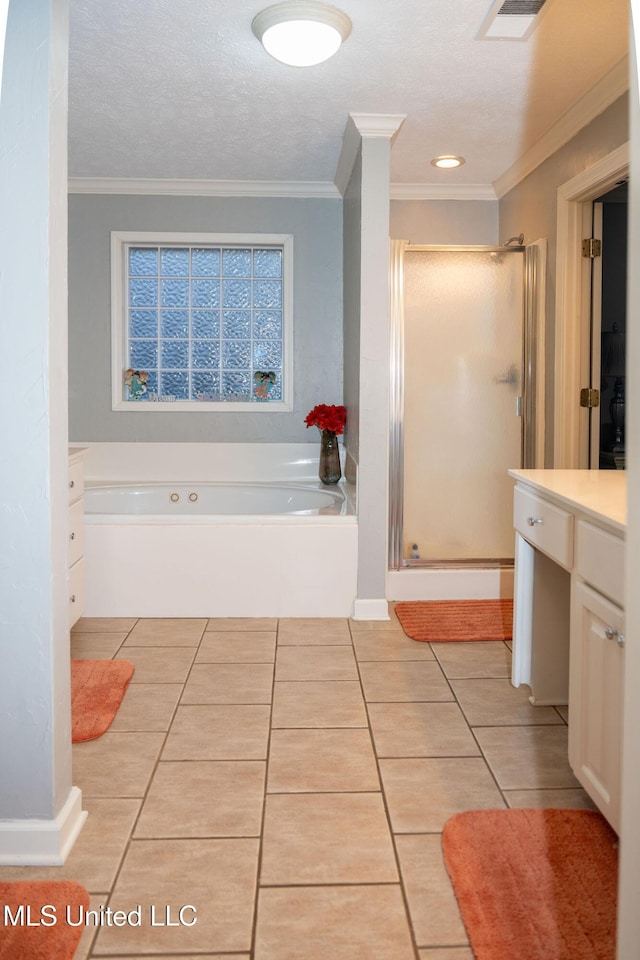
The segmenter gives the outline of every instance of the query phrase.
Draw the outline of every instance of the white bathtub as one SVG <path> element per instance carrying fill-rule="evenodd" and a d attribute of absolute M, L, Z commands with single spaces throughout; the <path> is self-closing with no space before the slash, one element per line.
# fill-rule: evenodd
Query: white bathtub
<path fill-rule="evenodd" d="M 93 478 L 85 488 L 85 617 L 349 617 L 353 611 L 357 574 L 357 519 L 344 485 L 324 487 L 317 481 L 265 483 L 245 482 L 97 482 Z"/>
<path fill-rule="evenodd" d="M 203 516 L 244 516 L 285 515 L 328 516 L 344 515 L 350 513 L 348 500 L 342 487 L 330 488 L 322 487 L 316 482 L 305 484 L 262 483 L 166 483 L 118 483 L 88 486 L 85 492 L 85 513 L 93 516 L 114 516 L 179 517 L 181 522 L 188 518 L 198 519 Z"/>

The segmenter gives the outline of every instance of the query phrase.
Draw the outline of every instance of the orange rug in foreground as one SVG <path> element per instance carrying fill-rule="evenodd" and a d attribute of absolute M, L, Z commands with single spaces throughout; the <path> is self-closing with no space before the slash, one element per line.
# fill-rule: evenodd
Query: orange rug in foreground
<path fill-rule="evenodd" d="M 492 600 L 418 601 L 396 603 L 395 611 L 405 633 L 414 640 L 436 642 L 459 641 L 508 640 L 512 637 L 513 601 L 509 599 Z"/>
<path fill-rule="evenodd" d="M 89 892 L 74 881 L 22 882 L 0 882 L 0 902 L 2 909 L 0 916 L 0 960 L 72 960 L 85 925 L 69 926 L 68 920 L 75 925 L 89 908 Z"/>
<path fill-rule="evenodd" d="M 577 810 L 544 809 L 470 811 L 454 816 L 445 823 L 442 841 L 446 864 L 476 960 L 615 960 L 617 853 L 617 837 L 599 813 Z"/>
<path fill-rule="evenodd" d="M 73 659 L 71 663 L 72 735 L 72 742 L 92 740 L 104 734 L 114 719 L 134 670 L 134 666 L 130 661 L 122 660 Z"/>

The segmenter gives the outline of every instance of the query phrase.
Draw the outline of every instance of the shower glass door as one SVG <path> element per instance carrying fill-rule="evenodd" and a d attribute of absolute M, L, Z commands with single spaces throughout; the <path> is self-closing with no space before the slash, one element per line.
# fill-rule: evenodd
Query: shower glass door
<path fill-rule="evenodd" d="M 508 561 L 513 558 L 512 483 L 506 471 L 521 465 L 522 433 L 523 254 L 521 250 L 484 251 L 418 250 L 404 250 L 404 424 L 403 557 L 410 558 L 417 553 L 422 561 Z"/>

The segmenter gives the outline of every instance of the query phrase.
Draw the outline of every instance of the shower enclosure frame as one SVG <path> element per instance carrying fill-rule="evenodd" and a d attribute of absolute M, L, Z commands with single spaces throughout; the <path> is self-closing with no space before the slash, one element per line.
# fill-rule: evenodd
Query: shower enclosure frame
<path fill-rule="evenodd" d="M 404 317 L 404 257 L 406 252 L 437 252 L 516 253 L 524 256 L 523 293 L 522 391 L 520 403 L 521 427 L 521 467 L 541 466 L 544 458 L 544 425 L 542 380 L 544 375 L 544 281 L 546 258 L 546 240 L 527 245 L 424 245 L 402 240 L 392 240 L 390 244 L 390 354 L 389 481 L 389 571 L 413 568 L 483 568 L 513 568 L 513 560 L 489 559 L 440 560 L 403 558 L 404 510 L 404 428 L 405 406 L 404 381 L 405 324 Z"/>

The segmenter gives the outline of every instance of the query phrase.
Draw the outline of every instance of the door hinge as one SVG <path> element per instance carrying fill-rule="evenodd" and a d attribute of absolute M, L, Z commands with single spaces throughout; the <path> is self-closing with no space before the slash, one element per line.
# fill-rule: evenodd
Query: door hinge
<path fill-rule="evenodd" d="M 583 240 L 582 245 L 582 255 L 586 258 L 596 258 L 601 256 L 601 243 L 600 239 L 588 238 Z"/>
<path fill-rule="evenodd" d="M 580 392 L 580 406 L 587 408 L 595 408 L 599 406 L 600 402 L 600 390 L 593 388 L 583 388 Z"/>

